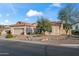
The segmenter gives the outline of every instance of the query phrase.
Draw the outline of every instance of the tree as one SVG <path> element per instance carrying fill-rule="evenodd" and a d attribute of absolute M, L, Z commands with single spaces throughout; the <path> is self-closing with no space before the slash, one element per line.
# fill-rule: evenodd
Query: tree
<path fill-rule="evenodd" d="M 37 20 L 37 29 L 39 33 L 44 33 L 44 35 L 46 31 L 49 32 L 51 31 L 52 27 L 51 28 L 51 23 L 48 19 L 41 17 L 41 18 Z"/>
<path fill-rule="evenodd" d="M 72 24 L 76 21 L 75 20 L 79 18 L 79 11 L 75 6 L 71 5 L 67 5 L 66 7 L 62 8 L 59 12 L 58 17 L 61 21 L 61 24 L 63 24 L 63 28 L 66 32 L 67 35 L 68 31 L 72 28 Z"/>
<path fill-rule="evenodd" d="M 66 36 L 68 32 L 71 28 L 72 28 L 70 24 L 65 23 L 64 22 L 63 27 L 66 32 Z"/>

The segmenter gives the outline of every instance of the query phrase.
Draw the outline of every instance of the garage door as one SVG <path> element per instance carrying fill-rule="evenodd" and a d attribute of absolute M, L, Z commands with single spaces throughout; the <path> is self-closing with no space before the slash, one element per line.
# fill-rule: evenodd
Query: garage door
<path fill-rule="evenodd" d="M 14 34 L 19 35 L 20 35 L 24 32 L 24 28 L 14 28 Z"/>

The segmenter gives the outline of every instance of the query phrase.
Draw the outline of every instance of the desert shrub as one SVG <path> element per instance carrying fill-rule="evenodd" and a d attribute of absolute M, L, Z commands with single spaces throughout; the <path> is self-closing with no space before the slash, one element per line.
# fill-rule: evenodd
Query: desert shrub
<path fill-rule="evenodd" d="M 12 31 L 8 31 L 6 37 L 7 38 L 13 38 L 13 36 L 11 32 Z"/>
<path fill-rule="evenodd" d="M 7 37 L 5 38 L 13 38 L 13 35 L 9 34 L 5 36 Z"/>

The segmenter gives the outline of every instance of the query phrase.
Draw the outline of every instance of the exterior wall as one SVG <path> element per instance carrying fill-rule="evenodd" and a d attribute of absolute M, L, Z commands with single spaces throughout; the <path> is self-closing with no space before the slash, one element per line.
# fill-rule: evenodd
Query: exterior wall
<path fill-rule="evenodd" d="M 66 34 L 65 30 L 60 28 L 60 35 L 65 35 Z"/>
<path fill-rule="evenodd" d="M 59 26 L 52 26 L 52 33 L 51 31 L 50 35 L 59 35 L 60 34 L 59 31 Z"/>
<path fill-rule="evenodd" d="M 26 26 L 24 26 L 24 35 L 28 35 L 26 33 Z"/>
<path fill-rule="evenodd" d="M 66 33 L 67 32 L 63 29 L 63 25 L 61 23 L 60 31 L 60 35 L 65 35 Z M 69 30 L 67 34 L 70 35 L 71 35 L 71 30 Z"/>
<path fill-rule="evenodd" d="M 13 35 L 14 33 L 14 27 L 11 27 L 11 31 Z"/>
<path fill-rule="evenodd" d="M 62 23 L 60 28 L 59 32 L 60 30 L 60 35 L 62 35 L 66 34 L 65 29 L 64 31 Z"/>
<path fill-rule="evenodd" d="M 60 35 L 60 27 L 58 26 L 52 26 L 52 32 L 45 32 L 45 35 Z"/>
<path fill-rule="evenodd" d="M 65 35 L 66 33 L 64 29 L 63 30 L 63 25 L 61 23 L 61 27 L 59 26 L 52 26 L 52 32 L 51 33 L 47 32 L 46 31 L 46 35 Z M 71 34 L 71 30 L 69 31 L 68 32 L 67 34 Z"/>

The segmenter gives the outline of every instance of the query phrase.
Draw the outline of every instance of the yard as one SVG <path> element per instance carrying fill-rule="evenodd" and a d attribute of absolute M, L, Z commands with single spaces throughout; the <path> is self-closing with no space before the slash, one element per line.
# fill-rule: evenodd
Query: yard
<path fill-rule="evenodd" d="M 54 35 L 50 36 L 44 36 L 40 35 L 42 36 L 38 35 L 29 35 L 27 36 L 21 35 L 17 36 L 13 39 L 18 40 L 25 40 L 34 41 L 38 41 L 47 42 L 54 43 L 67 44 L 79 44 L 79 37 L 71 36 L 68 37 L 64 35 L 58 36 L 56 35 L 55 37 Z"/>
<path fill-rule="evenodd" d="M 29 41 L 39 41 L 52 43 L 59 44 L 79 44 L 79 37 L 74 36 L 70 36 L 68 37 L 65 35 L 58 35 L 60 36 L 56 35 L 50 35 L 52 36 L 48 35 L 50 36 L 37 35 L 25 35 L 27 36 L 23 35 L 19 35 L 12 38 L 8 38 L 12 40 L 16 40 Z M 3 36 L 0 36 L 0 39 L 8 39 Z"/>

